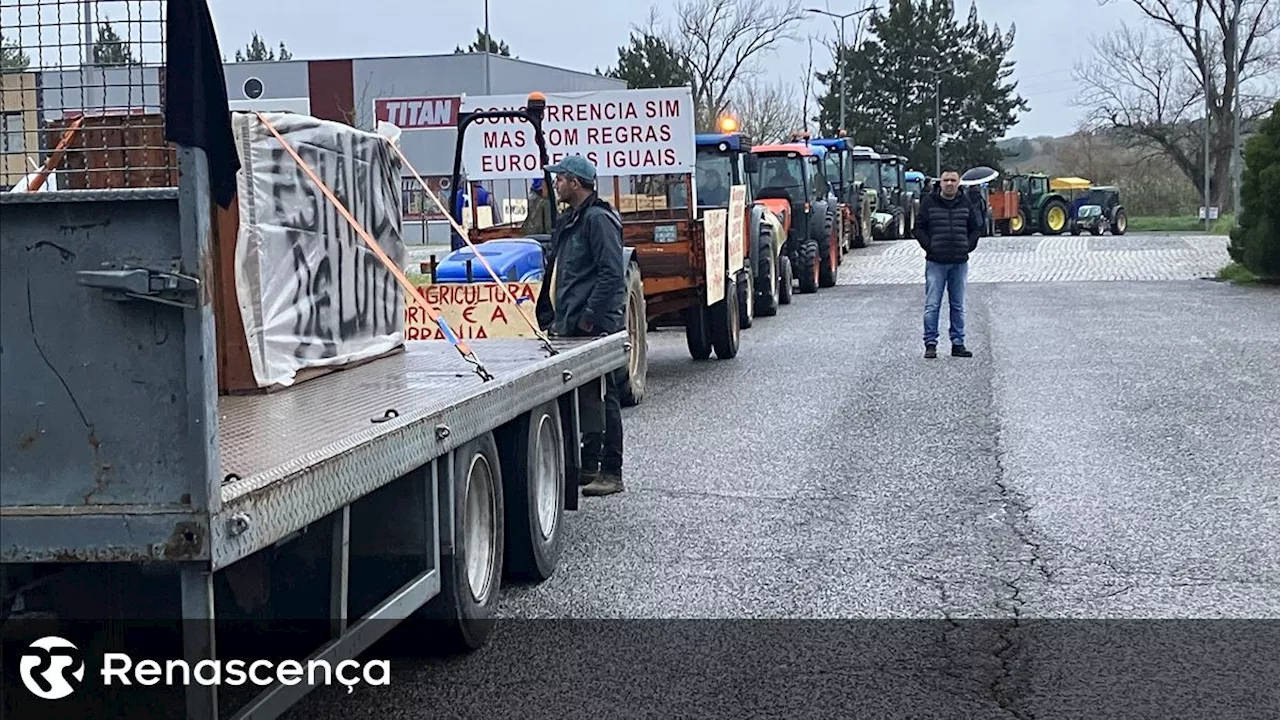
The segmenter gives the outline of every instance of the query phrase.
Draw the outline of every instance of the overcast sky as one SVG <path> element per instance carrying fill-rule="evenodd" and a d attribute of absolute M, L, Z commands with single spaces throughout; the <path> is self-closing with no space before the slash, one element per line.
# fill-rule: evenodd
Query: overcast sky
<path fill-rule="evenodd" d="M 483 0 L 231 0 L 209 0 L 221 46 L 228 59 L 258 31 L 272 47 L 283 40 L 297 59 L 309 59 L 443 53 L 471 42 L 484 19 Z M 1071 74 L 1072 62 L 1089 54 L 1088 30 L 1101 31 L 1117 26 L 1120 21 L 1141 22 L 1130 0 L 1116 0 L 1103 7 L 1095 0 L 975 0 L 983 22 L 998 24 L 1002 30 L 1015 23 L 1018 29 L 1013 54 L 1020 91 L 1032 106 L 1009 135 L 1064 135 L 1073 131 L 1080 113 L 1067 103 L 1075 89 Z M 652 4 L 669 18 L 677 0 L 655 0 L 651 3 L 615 2 L 550 3 L 526 0 L 489 0 L 492 36 L 508 43 L 514 55 L 530 60 L 588 72 L 613 64 L 633 25 L 644 21 Z M 807 60 L 807 43 L 793 42 L 779 48 L 769 61 L 778 77 L 800 78 Z M 803 28 L 817 37 L 834 36 L 832 20 L 815 15 Z M 844 13 L 861 5 L 860 0 L 810 0 L 809 5 Z M 822 47 L 815 47 L 815 68 L 829 69 L 831 57 Z M 970 0 L 957 1 L 957 14 L 967 15 Z"/>

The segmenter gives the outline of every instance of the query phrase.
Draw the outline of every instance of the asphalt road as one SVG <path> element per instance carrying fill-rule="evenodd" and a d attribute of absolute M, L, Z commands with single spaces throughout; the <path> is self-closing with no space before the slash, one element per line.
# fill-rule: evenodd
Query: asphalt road
<path fill-rule="evenodd" d="M 746 332 L 736 360 L 692 362 L 679 330 L 651 334 L 648 398 L 626 413 L 626 494 L 587 500 L 569 519 L 564 554 L 556 576 L 539 586 L 505 589 L 502 624 L 488 647 L 467 658 L 444 661 L 396 659 L 392 686 L 315 693 L 289 717 L 395 718 L 802 717 L 1280 717 L 1280 627 L 1250 618 L 1280 618 L 1280 291 L 1199 280 L 975 283 L 969 289 L 968 360 L 947 355 L 945 309 L 939 359 L 921 358 L 921 286 L 861 274 L 858 282 L 804 296 Z M 847 258 L 851 273 L 883 250 Z"/>

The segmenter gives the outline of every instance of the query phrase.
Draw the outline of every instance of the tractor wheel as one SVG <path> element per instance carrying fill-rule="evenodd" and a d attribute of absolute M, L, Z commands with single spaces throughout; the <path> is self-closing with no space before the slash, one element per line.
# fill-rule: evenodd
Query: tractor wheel
<path fill-rule="evenodd" d="M 1070 216 L 1068 206 L 1063 200 L 1055 198 L 1047 201 L 1042 209 L 1040 221 L 1041 232 L 1045 235 L 1055 236 L 1060 234 L 1066 229 Z"/>
<path fill-rule="evenodd" d="M 689 352 L 693 360 L 705 360 L 709 358 L 713 349 L 710 332 L 710 324 L 709 317 L 711 309 L 706 306 L 705 301 L 699 298 L 692 307 L 687 308 L 683 311 L 686 339 Z"/>
<path fill-rule="evenodd" d="M 797 254 L 798 263 L 795 271 L 799 281 L 799 289 L 802 295 L 816 293 L 818 289 L 819 273 L 819 248 L 817 242 L 810 238 L 804 241 Z"/>
<path fill-rule="evenodd" d="M 895 206 L 890 211 L 893 216 L 888 231 L 888 239 L 893 240 L 900 240 L 906 238 L 906 225 L 905 214 L 901 207 Z"/>
<path fill-rule="evenodd" d="M 778 301 L 779 305 L 787 305 L 791 304 L 793 295 L 793 285 L 794 281 L 793 270 L 790 257 L 784 253 L 779 259 L 780 267 L 778 282 Z"/>
<path fill-rule="evenodd" d="M 819 267 L 818 286 L 822 288 L 829 288 L 835 286 L 838 274 L 839 257 L 838 240 L 833 228 L 824 239 L 818 242 L 819 254 Z"/>
<path fill-rule="evenodd" d="M 1095 225 L 1091 227 L 1091 234 L 1095 236 L 1101 235 L 1103 231 L 1100 225 Z"/>
<path fill-rule="evenodd" d="M 1111 230 L 1112 234 L 1117 236 L 1124 235 L 1127 229 L 1127 215 L 1123 209 L 1119 209 L 1115 211 L 1113 220 L 1111 224 Z"/>
<path fill-rule="evenodd" d="M 739 349 L 741 325 L 736 287 L 731 278 L 725 277 L 725 298 L 712 305 L 707 312 L 710 342 L 718 359 L 725 360 L 735 358 Z"/>
<path fill-rule="evenodd" d="M 1028 218 L 1025 210 L 1020 208 L 1017 215 L 1009 220 L 1010 236 L 1021 236 L 1030 234 L 1029 227 L 1027 222 Z"/>
<path fill-rule="evenodd" d="M 765 317 L 777 316 L 779 304 L 779 295 L 778 260 L 772 255 L 773 249 L 768 237 L 762 234 L 763 243 L 760 264 L 760 272 L 756 276 L 755 294 L 759 297 L 755 304 L 755 311 L 758 316 Z"/>
<path fill-rule="evenodd" d="M 631 263 L 627 273 L 626 304 L 626 329 L 630 347 L 625 379 L 623 383 L 620 400 L 622 405 L 629 407 L 637 405 L 643 400 L 647 374 L 647 312 L 642 279 L 637 263 Z"/>
<path fill-rule="evenodd" d="M 1081 234 L 1081 230 L 1079 226 L 1073 223 L 1071 227 L 1071 234 L 1074 236 L 1078 236 Z"/>
<path fill-rule="evenodd" d="M 755 298 L 754 273 L 750 262 L 746 262 L 736 285 L 737 303 L 739 310 L 739 322 L 742 329 L 747 329 L 752 326 L 755 314 Z"/>

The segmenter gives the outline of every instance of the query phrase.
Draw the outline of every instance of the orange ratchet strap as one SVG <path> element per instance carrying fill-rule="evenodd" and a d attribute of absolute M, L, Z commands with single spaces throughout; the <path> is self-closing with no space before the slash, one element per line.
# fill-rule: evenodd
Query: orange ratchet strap
<path fill-rule="evenodd" d="M 465 342 L 454 334 L 445 320 L 431 309 L 420 296 L 416 288 L 403 272 L 385 253 L 364 228 L 284 138 L 261 112 L 255 112 L 256 116 L 276 138 L 299 166 L 323 193 L 326 197 L 352 226 L 368 246 L 400 283 L 408 296 L 432 319 L 465 360 L 475 366 L 475 371 L 484 382 L 494 378 Z"/>

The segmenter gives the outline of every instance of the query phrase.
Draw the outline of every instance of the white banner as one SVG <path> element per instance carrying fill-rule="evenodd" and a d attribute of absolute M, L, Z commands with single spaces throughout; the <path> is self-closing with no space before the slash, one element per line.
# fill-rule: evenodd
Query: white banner
<path fill-rule="evenodd" d="M 731 276 L 742 270 L 745 264 L 746 234 L 746 185 L 735 185 L 730 187 L 730 197 L 728 211 L 728 271 Z"/>
<path fill-rule="evenodd" d="M 708 307 L 725 298 L 725 262 L 727 214 L 726 209 L 710 209 L 703 213 L 705 260 L 705 277 L 707 289 L 706 300 Z"/>
<path fill-rule="evenodd" d="M 550 162 L 555 163 L 567 155 L 580 154 L 592 162 L 600 176 L 648 175 L 668 173 L 684 174 L 695 171 L 695 123 L 691 90 L 687 87 L 546 94 L 543 128 Z M 463 165 L 470 180 L 527 179 L 541 177 L 541 164 L 532 124 L 521 118 L 480 119 L 468 125 L 463 148 Z M 463 97 L 462 111 L 525 109 L 527 95 Z"/>
<path fill-rule="evenodd" d="M 375 357 L 403 345 L 405 317 L 403 288 L 361 237 L 254 114 L 233 112 L 233 126 L 242 167 L 238 174 L 239 224 L 236 253 L 236 288 L 256 380 L 260 387 L 292 386 L 300 369 L 337 366 Z M 288 113 L 263 114 L 397 265 L 403 267 L 405 251 L 401 226 L 401 164 L 384 137 L 339 123 Z"/>

